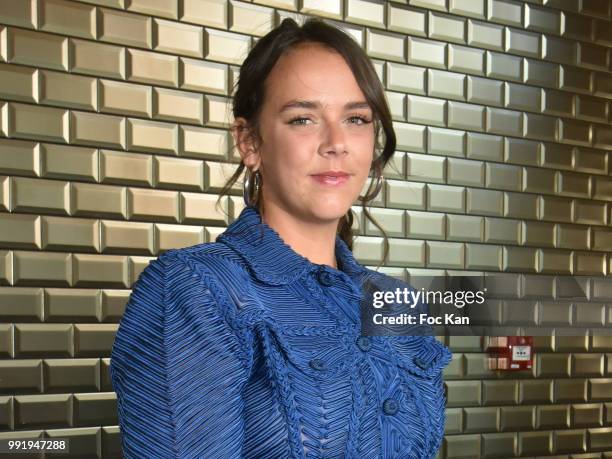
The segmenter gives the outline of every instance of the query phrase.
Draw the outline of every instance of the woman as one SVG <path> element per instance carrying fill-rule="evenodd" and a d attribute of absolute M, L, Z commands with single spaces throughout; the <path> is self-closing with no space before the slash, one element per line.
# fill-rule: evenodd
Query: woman
<path fill-rule="evenodd" d="M 246 167 L 245 207 L 217 241 L 165 252 L 144 269 L 135 285 L 119 327 L 111 356 L 111 378 L 116 393 L 124 456 L 128 458 L 435 458 L 444 430 L 444 399 L 440 374 L 451 353 L 433 337 L 361 336 L 359 311 L 365 283 L 400 285 L 400 281 L 364 267 L 352 256 L 350 233 L 352 222 L 351 208 L 372 170 L 381 184 L 381 171 L 395 149 L 395 137 L 384 91 L 367 56 L 347 34 L 319 20 L 308 20 L 302 28 L 290 18 L 257 42 L 242 66 L 234 103 L 232 134 L 243 161 L 224 192 Z M 381 124 L 387 137 L 382 153 L 374 158 L 375 143 Z"/>

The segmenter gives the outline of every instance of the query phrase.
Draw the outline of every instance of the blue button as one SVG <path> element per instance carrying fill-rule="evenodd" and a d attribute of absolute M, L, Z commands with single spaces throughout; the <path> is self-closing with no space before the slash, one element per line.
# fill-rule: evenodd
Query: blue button
<path fill-rule="evenodd" d="M 363 351 L 367 351 L 371 348 L 372 344 L 370 338 L 369 338 L 365 336 L 362 336 L 358 338 L 356 343 L 359 348 Z"/>
<path fill-rule="evenodd" d="M 397 401 L 395 399 L 389 398 L 383 402 L 383 409 L 384 413 L 388 415 L 392 415 L 396 414 L 399 409 L 399 405 Z"/>
<path fill-rule="evenodd" d="M 430 364 L 422 359 L 418 357 L 415 357 L 413 360 L 414 364 L 423 370 L 427 370 L 430 366 Z"/>
<path fill-rule="evenodd" d="M 309 363 L 310 367 L 316 370 L 324 370 L 326 369 L 326 365 L 324 361 L 320 359 L 314 358 L 316 359 L 312 359 Z"/>
<path fill-rule="evenodd" d="M 320 282 L 324 285 L 327 286 L 331 286 L 333 283 L 333 276 L 327 271 L 323 270 L 319 271 L 318 277 Z"/>

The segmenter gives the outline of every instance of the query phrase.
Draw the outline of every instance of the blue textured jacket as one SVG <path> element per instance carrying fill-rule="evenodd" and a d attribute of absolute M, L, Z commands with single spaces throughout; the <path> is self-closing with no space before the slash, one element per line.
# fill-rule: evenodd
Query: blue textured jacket
<path fill-rule="evenodd" d="M 111 355 L 110 375 L 117 398 L 118 414 L 124 457 L 144 459 L 165 458 L 256 458 L 260 459 L 289 458 L 435 458 L 443 436 L 446 415 L 441 371 L 451 358 L 450 351 L 433 337 L 360 336 L 359 304 L 364 280 L 396 280 L 359 264 L 346 244 L 337 236 L 335 248 L 339 269 L 311 262 L 288 246 L 274 229 L 262 222 L 256 207 L 246 207 L 215 242 L 167 251 L 148 264 L 136 281 L 117 332 Z"/>

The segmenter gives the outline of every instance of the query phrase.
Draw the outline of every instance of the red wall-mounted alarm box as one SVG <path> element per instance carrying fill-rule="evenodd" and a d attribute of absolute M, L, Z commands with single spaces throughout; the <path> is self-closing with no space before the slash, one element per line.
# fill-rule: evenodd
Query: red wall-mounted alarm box
<path fill-rule="evenodd" d="M 533 365 L 533 337 L 529 336 L 510 336 L 506 337 L 488 337 L 487 348 L 488 356 L 488 366 L 490 370 L 514 371 L 521 370 L 531 370 Z"/>

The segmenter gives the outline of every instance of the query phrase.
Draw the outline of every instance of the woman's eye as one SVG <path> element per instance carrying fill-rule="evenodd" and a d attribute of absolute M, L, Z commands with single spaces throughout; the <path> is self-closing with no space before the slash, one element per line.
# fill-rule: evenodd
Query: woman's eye
<path fill-rule="evenodd" d="M 359 120 L 362 122 L 360 123 L 355 123 L 358 124 L 366 124 L 370 122 L 370 120 L 365 118 L 366 117 L 358 116 L 354 116 L 349 119 L 351 120 Z"/>
<path fill-rule="evenodd" d="M 294 118 L 289 121 L 289 124 L 302 125 L 306 124 L 304 123 L 298 123 L 295 121 L 308 121 L 309 119 L 310 118 L 300 117 L 296 117 L 298 118 Z"/>

